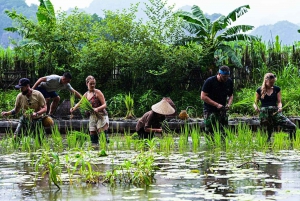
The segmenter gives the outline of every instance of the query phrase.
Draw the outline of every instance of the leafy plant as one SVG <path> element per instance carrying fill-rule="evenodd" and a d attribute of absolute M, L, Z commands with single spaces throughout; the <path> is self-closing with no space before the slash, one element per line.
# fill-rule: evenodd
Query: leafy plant
<path fill-rule="evenodd" d="M 127 111 L 126 113 L 126 117 L 124 118 L 128 119 L 131 119 L 135 117 L 134 114 L 134 101 L 131 95 L 130 96 L 130 92 L 128 95 L 125 95 L 124 102 L 126 106 Z"/>

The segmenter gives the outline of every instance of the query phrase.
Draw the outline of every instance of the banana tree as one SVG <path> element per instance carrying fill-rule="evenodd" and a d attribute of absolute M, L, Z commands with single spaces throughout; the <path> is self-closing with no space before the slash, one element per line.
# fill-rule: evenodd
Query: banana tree
<path fill-rule="evenodd" d="M 232 63 L 237 67 L 242 67 L 241 61 L 237 56 L 234 49 L 230 46 L 226 44 L 226 42 L 233 41 L 246 41 L 257 40 L 257 37 L 246 34 L 244 33 L 253 29 L 255 26 L 247 25 L 241 25 L 231 26 L 238 18 L 247 12 L 250 7 L 249 5 L 245 5 L 237 8 L 231 12 L 226 16 L 222 15 L 217 19 L 212 22 L 209 18 L 207 18 L 203 12 L 198 6 L 195 5 L 191 8 L 192 12 L 180 11 L 176 13 L 184 20 L 183 28 L 187 30 L 191 35 L 186 37 L 184 41 L 194 41 L 198 43 L 202 46 L 204 51 L 203 60 L 204 64 L 209 66 L 205 66 L 207 67 L 212 68 L 216 67 L 216 60 L 215 55 L 216 51 L 222 51 L 222 53 L 229 57 Z"/>

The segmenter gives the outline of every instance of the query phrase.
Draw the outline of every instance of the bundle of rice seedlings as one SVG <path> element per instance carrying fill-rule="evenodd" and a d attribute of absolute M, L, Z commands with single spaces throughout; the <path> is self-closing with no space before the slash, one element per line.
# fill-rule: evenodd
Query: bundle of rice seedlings
<path fill-rule="evenodd" d="M 91 104 L 85 96 L 82 96 L 82 97 L 79 103 L 79 106 L 82 112 L 90 112 L 88 113 L 96 115 L 99 118 L 103 118 L 103 116 L 99 113 L 94 111 L 94 109 Z"/>

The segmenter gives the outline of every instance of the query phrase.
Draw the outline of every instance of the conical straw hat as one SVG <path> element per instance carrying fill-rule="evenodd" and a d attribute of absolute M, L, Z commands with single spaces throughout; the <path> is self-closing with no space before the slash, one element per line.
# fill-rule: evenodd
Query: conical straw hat
<path fill-rule="evenodd" d="M 151 107 L 153 111 L 159 114 L 165 115 L 169 115 L 174 113 L 175 111 L 175 109 L 165 100 L 161 100 L 161 101 L 155 104 Z"/>

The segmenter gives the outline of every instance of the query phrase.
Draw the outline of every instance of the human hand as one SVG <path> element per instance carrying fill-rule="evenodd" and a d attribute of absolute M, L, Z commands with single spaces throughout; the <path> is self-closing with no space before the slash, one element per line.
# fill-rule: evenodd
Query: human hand
<path fill-rule="evenodd" d="M 76 108 L 72 107 L 70 109 L 70 113 L 72 113 L 75 109 Z"/>
<path fill-rule="evenodd" d="M 282 107 L 278 107 L 278 112 L 281 113 L 282 111 Z"/>
<path fill-rule="evenodd" d="M 222 109 L 224 106 L 220 104 L 218 104 L 217 107 L 217 109 Z"/>
<path fill-rule="evenodd" d="M 261 110 L 257 107 L 256 106 L 255 110 L 258 114 L 260 111 Z"/>
<path fill-rule="evenodd" d="M 229 110 L 231 105 L 229 104 L 228 103 L 225 107 L 225 110 Z"/>
<path fill-rule="evenodd" d="M 1 112 L 1 115 L 4 116 L 4 117 L 9 115 L 9 113 L 7 112 Z"/>

